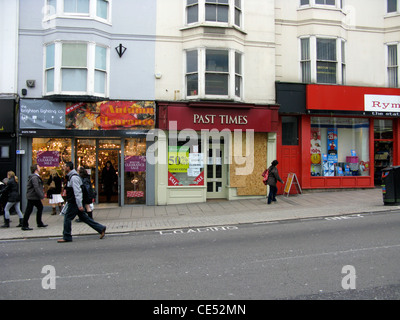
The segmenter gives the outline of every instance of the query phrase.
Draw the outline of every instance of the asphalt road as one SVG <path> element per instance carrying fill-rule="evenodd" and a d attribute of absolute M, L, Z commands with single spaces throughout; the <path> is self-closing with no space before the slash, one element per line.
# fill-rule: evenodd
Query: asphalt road
<path fill-rule="evenodd" d="M 173 300 L 200 299 L 217 300 L 278 299 L 400 299 L 400 212 L 385 213 L 271 223 L 151 232 L 141 232 L 122 235 L 108 235 L 102 241 L 96 236 L 74 237 L 74 243 L 58 244 L 55 239 L 43 239 L 0 242 L 0 299 L 120 299 Z"/>

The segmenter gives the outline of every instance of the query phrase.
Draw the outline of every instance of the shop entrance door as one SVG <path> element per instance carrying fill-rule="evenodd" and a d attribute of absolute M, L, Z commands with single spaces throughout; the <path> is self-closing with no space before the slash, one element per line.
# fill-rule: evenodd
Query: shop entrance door
<path fill-rule="evenodd" d="M 224 162 L 224 139 L 214 140 L 210 139 L 208 146 L 207 169 L 207 199 L 219 199 L 226 198 L 226 184 L 227 166 Z"/>
<path fill-rule="evenodd" d="M 111 149 L 98 149 L 98 178 L 99 184 L 98 203 L 116 203 L 120 204 L 119 193 L 119 185 L 120 187 L 119 178 L 120 167 L 119 160 L 119 150 Z"/>
<path fill-rule="evenodd" d="M 76 140 L 76 150 L 75 161 L 77 170 L 81 165 L 88 171 L 93 186 L 97 192 L 96 203 L 116 203 L 120 204 L 119 191 L 120 182 L 119 181 L 119 168 L 120 164 L 119 160 L 120 140 L 84 139 L 80 138 Z M 112 163 L 112 168 L 108 169 L 103 178 L 103 169 L 108 161 Z"/>

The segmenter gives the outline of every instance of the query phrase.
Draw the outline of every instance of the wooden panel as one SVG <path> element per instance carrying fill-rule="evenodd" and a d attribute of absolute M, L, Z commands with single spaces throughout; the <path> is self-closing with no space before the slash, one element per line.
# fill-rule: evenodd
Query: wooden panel
<path fill-rule="evenodd" d="M 266 188 L 262 181 L 262 174 L 266 167 L 267 157 L 267 133 L 254 133 L 254 153 L 252 149 L 254 156 L 254 168 L 252 172 L 246 175 L 236 175 L 236 169 L 238 168 L 245 167 L 245 164 L 241 165 L 236 163 L 240 163 L 240 159 L 236 160 L 233 156 L 235 148 L 240 146 L 232 144 L 232 163 L 230 166 L 230 187 L 237 187 L 237 195 L 241 196 L 248 195 L 266 195 Z M 246 155 L 246 135 L 243 133 L 242 140 L 242 155 Z"/>

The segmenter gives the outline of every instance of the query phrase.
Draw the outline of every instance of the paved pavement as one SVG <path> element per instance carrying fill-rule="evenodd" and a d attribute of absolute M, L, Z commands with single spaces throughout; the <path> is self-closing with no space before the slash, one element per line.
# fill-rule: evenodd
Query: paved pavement
<path fill-rule="evenodd" d="M 215 200 L 204 203 L 161 206 L 144 206 L 146 205 L 120 207 L 108 205 L 96 205 L 94 212 L 94 219 L 107 227 L 107 234 L 155 230 L 166 230 L 196 228 L 212 226 L 221 226 L 268 222 L 297 219 L 348 215 L 400 209 L 400 206 L 384 206 L 381 188 L 373 189 L 358 189 L 341 191 L 309 192 L 301 195 L 277 196 L 277 202 L 270 205 L 266 205 L 266 199 L 256 199 L 229 201 Z M 52 216 L 50 208 L 45 206 L 43 218 L 44 223 L 50 225 L 46 228 L 36 228 L 35 210 L 30 216 L 30 226 L 35 230 L 29 231 L 23 231 L 15 226 L 18 224 L 18 216 L 12 214 L 10 228 L 0 229 L 0 240 L 61 237 L 63 228 L 63 216 L 58 215 Z M 72 235 L 96 235 L 95 231 L 83 223 L 72 222 Z"/>

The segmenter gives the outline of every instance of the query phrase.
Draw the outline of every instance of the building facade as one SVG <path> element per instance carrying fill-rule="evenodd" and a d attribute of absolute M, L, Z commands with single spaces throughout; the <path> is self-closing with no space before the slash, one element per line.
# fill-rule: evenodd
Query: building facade
<path fill-rule="evenodd" d="M 18 54 L 18 25 L 19 21 L 18 16 L 18 0 L 12 0 L 10 1 L 0 0 L 0 42 L 1 46 L 0 53 L 0 142 L 0 180 L 3 180 L 7 175 L 8 171 L 18 172 L 16 153 L 17 140 L 16 135 L 16 105 L 18 101 L 17 82 Z"/>
<path fill-rule="evenodd" d="M 217 1 L 195 0 L 172 0 L 157 2 L 156 82 L 155 87 L 159 109 L 157 122 L 160 132 L 158 139 L 158 162 L 156 168 L 156 202 L 160 205 L 191 202 L 204 202 L 210 199 L 236 199 L 265 196 L 266 190 L 260 178 L 265 168 L 276 156 L 277 109 L 275 101 L 275 47 L 274 0 L 225 0 Z"/>
<path fill-rule="evenodd" d="M 34 0 L 20 1 L 18 89 L 23 91 L 19 107 L 19 126 L 20 148 L 24 153 L 21 157 L 21 181 L 26 181 L 31 163 L 39 163 L 42 168 L 41 174 L 45 181 L 53 170 L 63 176 L 62 165 L 67 161 L 73 161 L 76 167 L 84 166 L 90 174 L 97 193 L 97 203 L 109 202 L 121 205 L 132 204 L 154 204 L 154 167 L 146 161 L 148 131 L 155 128 L 155 118 L 156 110 L 154 90 L 154 70 L 156 1 L 127 0 L 123 1 L 99 0 Z M 115 170 L 111 180 L 105 180 L 106 171 L 102 171 L 109 161 Z"/>
<path fill-rule="evenodd" d="M 291 172 L 295 172 L 303 189 L 358 188 L 373 187 L 381 184 L 381 169 L 387 166 L 400 164 L 400 92 L 398 80 L 399 74 L 400 5 L 397 0 L 374 1 L 342 0 L 323 1 L 315 0 L 289 0 L 276 2 L 276 87 L 277 102 L 280 106 L 280 123 L 278 137 L 278 158 L 284 178 Z"/>

